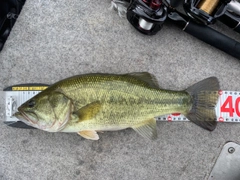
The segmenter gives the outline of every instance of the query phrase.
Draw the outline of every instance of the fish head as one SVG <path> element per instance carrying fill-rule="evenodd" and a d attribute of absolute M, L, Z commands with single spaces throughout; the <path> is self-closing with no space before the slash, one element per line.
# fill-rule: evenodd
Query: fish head
<path fill-rule="evenodd" d="M 68 98 L 63 94 L 59 92 L 56 92 L 52 93 L 40 93 L 34 97 L 27 101 L 18 108 L 18 112 L 15 113 L 15 116 L 20 120 L 30 126 L 43 130 L 51 132 L 55 132 L 60 131 L 65 127 L 67 123 L 70 119 L 73 107 L 71 99 Z"/>

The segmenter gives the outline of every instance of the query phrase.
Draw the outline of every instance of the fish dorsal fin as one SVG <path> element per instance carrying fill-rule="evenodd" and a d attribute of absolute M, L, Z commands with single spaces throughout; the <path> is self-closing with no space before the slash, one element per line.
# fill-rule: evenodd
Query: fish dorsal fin
<path fill-rule="evenodd" d="M 79 121 L 87 120 L 91 119 L 96 116 L 96 115 L 100 110 L 102 106 L 101 105 L 100 101 L 97 101 L 90 103 L 78 110 L 73 112 L 73 114 L 77 115 L 79 119 Z"/>
<path fill-rule="evenodd" d="M 160 88 L 160 87 L 157 80 L 155 76 L 147 72 L 135 72 L 133 73 L 127 74 L 134 77 L 145 82 L 151 86 L 151 87 L 156 88 Z"/>
<path fill-rule="evenodd" d="M 148 139 L 152 139 L 152 140 L 157 138 L 156 124 L 156 120 L 153 118 L 151 119 L 150 119 L 132 127 L 134 130 L 142 136 Z"/>
<path fill-rule="evenodd" d="M 78 132 L 79 135 L 87 139 L 94 140 L 98 140 L 99 138 L 99 136 L 96 131 L 92 130 L 86 130 Z"/>

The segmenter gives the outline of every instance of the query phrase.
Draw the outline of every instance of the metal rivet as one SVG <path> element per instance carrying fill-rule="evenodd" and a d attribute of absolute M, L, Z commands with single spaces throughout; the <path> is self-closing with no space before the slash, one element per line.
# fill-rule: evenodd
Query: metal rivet
<path fill-rule="evenodd" d="M 232 154 L 233 152 L 234 154 L 235 148 L 231 147 L 229 149 L 228 147 L 228 152 Z"/>

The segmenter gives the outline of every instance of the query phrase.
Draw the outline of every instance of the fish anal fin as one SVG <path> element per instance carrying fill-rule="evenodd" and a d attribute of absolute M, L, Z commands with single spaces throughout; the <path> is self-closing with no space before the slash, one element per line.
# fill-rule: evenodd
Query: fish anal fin
<path fill-rule="evenodd" d="M 101 105 L 100 101 L 97 101 L 90 103 L 78 110 L 73 112 L 73 113 L 77 115 L 79 119 L 79 121 L 88 120 L 89 120 L 96 116 L 96 114 L 100 111 L 101 107 Z"/>
<path fill-rule="evenodd" d="M 92 130 L 86 130 L 78 132 L 79 135 L 87 139 L 94 140 L 98 140 L 99 138 L 99 136 L 96 131 Z"/>
<path fill-rule="evenodd" d="M 134 130 L 142 136 L 148 139 L 151 139 L 152 140 L 157 138 L 156 122 L 156 121 L 153 117 L 152 119 L 150 119 L 141 123 L 142 124 L 138 124 L 132 127 Z"/>
<path fill-rule="evenodd" d="M 160 87 L 157 80 L 154 75 L 151 74 L 147 72 L 135 72 L 133 73 L 127 74 L 134 77 L 147 83 L 152 87 L 155 88 L 160 88 Z"/>

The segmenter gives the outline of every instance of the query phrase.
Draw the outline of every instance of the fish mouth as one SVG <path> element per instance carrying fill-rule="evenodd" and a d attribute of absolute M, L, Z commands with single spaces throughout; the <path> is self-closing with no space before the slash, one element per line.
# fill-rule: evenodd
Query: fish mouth
<path fill-rule="evenodd" d="M 38 125 L 37 122 L 32 120 L 27 114 L 31 114 L 36 117 L 38 116 L 34 113 L 32 112 L 25 112 L 20 110 L 13 115 L 16 117 L 21 121 L 22 121 L 28 125 L 35 127 L 39 126 Z"/>
<path fill-rule="evenodd" d="M 57 120 L 55 119 L 52 124 L 48 125 L 49 124 L 42 124 L 37 121 L 32 120 L 31 117 L 32 116 L 36 118 L 38 121 L 38 117 L 35 113 L 28 111 L 21 111 L 20 109 L 13 115 L 16 117 L 21 121 L 28 125 L 36 128 L 39 129 L 50 132 L 57 132 L 62 130 L 66 126 L 68 121 L 70 117 L 69 112 L 66 116 L 63 122 L 61 123 L 57 122 Z"/>

